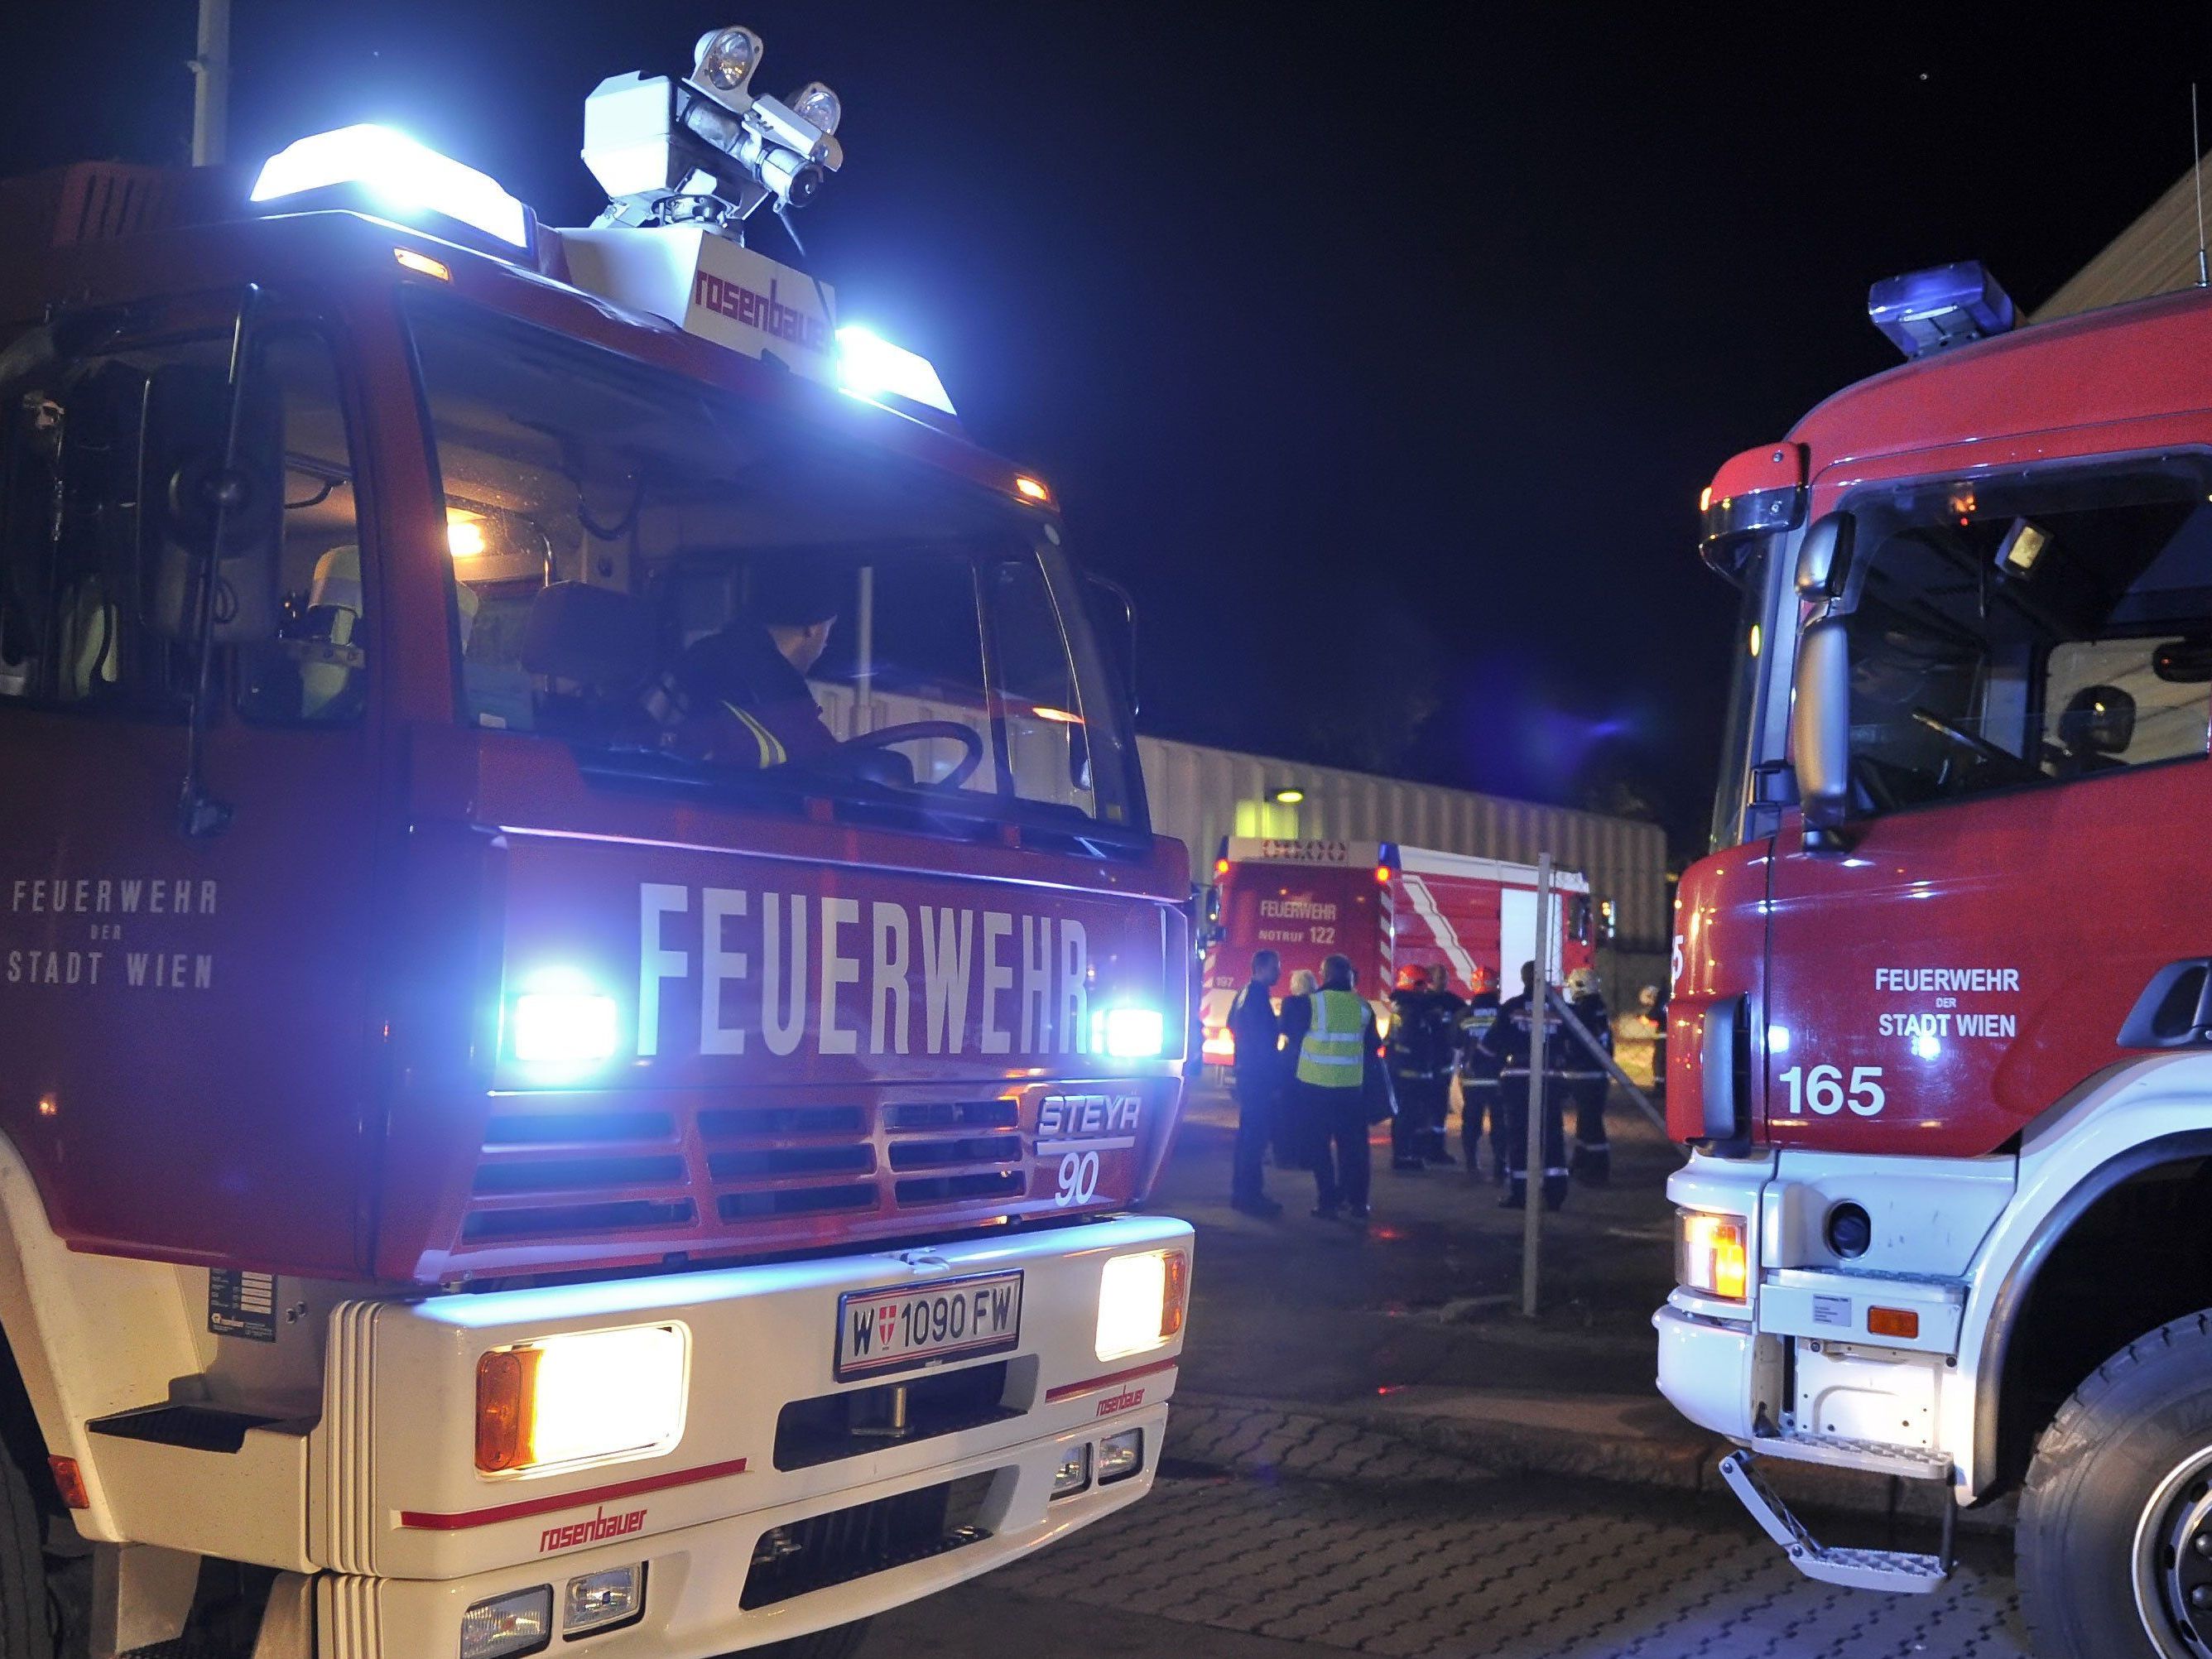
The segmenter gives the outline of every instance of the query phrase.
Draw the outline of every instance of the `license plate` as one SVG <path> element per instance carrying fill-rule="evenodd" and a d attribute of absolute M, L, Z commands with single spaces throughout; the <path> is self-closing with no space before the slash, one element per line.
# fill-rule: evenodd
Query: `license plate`
<path fill-rule="evenodd" d="M 903 1286 L 847 1292 L 839 1297 L 834 1376 L 839 1381 L 902 1371 L 950 1358 L 1009 1351 L 1018 1345 L 1024 1274 L 1019 1271 L 938 1282 L 921 1287 Z"/>

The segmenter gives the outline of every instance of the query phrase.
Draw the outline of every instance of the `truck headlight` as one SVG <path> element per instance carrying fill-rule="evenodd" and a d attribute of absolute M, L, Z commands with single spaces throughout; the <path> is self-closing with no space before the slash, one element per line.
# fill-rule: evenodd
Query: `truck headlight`
<path fill-rule="evenodd" d="M 1097 1468 L 1099 1485 L 1103 1486 L 1131 1478 L 1141 1471 L 1143 1464 L 1143 1430 L 1133 1429 L 1115 1435 L 1099 1443 Z"/>
<path fill-rule="evenodd" d="M 462 1616 L 459 1646 L 460 1659 L 495 1659 L 534 1652 L 546 1645 L 551 1638 L 553 1591 L 548 1584 L 471 1604 Z"/>
<path fill-rule="evenodd" d="M 684 1427 L 688 1355 L 685 1334 L 678 1326 L 651 1326 L 553 1336 L 484 1353 L 477 1370 L 477 1467 L 485 1473 L 508 1473 L 649 1453 L 673 1447 Z"/>
<path fill-rule="evenodd" d="M 1748 1285 L 1747 1221 L 1742 1217 L 1686 1210 L 1678 1212 L 1677 1282 L 1692 1291 L 1722 1300 L 1741 1302 L 1747 1300 Z"/>
<path fill-rule="evenodd" d="M 1109 1258 L 1102 1271 L 1095 1346 L 1097 1359 L 1105 1362 L 1162 1346 L 1182 1329 L 1188 1285 L 1188 1254 L 1180 1250 L 1161 1250 Z"/>
<path fill-rule="evenodd" d="M 563 1599 L 562 1634 L 565 1639 L 601 1632 L 639 1620 L 643 1613 L 645 1568 L 642 1563 L 580 1575 L 568 1581 Z"/>
<path fill-rule="evenodd" d="M 1054 1473 L 1049 1495 L 1054 1499 L 1085 1491 L 1091 1484 L 1091 1445 L 1085 1442 L 1067 1449 Z"/>

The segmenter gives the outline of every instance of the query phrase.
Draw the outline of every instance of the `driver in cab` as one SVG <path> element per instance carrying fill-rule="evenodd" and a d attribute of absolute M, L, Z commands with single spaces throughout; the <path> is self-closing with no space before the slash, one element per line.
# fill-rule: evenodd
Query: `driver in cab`
<path fill-rule="evenodd" d="M 687 746 L 708 763 L 763 770 L 789 761 L 827 755 L 840 747 L 808 686 L 806 677 L 825 650 L 839 613 L 842 586 L 834 577 L 806 570 L 755 568 L 748 602 L 726 624 L 687 647 L 674 676 L 688 711 Z"/>

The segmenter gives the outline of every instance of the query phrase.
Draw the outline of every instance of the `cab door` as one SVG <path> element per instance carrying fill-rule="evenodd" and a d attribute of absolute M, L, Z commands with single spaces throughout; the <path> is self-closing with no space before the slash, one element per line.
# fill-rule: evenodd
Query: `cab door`
<path fill-rule="evenodd" d="M 222 457 L 236 291 L 46 356 L 6 388 L 6 470 L 0 476 L 0 794 L 9 817 L 0 854 L 0 1127 L 34 1170 L 55 1228 L 78 1247 L 337 1273 L 354 1269 L 364 1249 L 362 1143 L 375 1118 L 367 983 L 378 881 L 378 641 L 368 483 L 357 459 L 360 410 L 335 325 L 264 305 L 246 337 L 258 435 L 281 455 L 282 501 L 268 503 L 277 577 L 268 593 L 217 591 L 228 629 L 260 605 L 253 638 L 217 647 L 210 668 L 204 780 L 222 827 L 190 835 L 179 824 L 197 643 L 177 630 L 158 554 L 162 514 L 188 510 L 189 470 Z"/>
<path fill-rule="evenodd" d="M 1850 821 L 1825 836 L 1793 815 L 1778 837 L 1771 866 L 1764 1043 L 1766 1122 L 1773 1141 L 1835 1150 L 1970 1156 L 1994 1152 L 2020 1128 L 2146 1036 L 2130 1019 L 2177 965 L 2212 952 L 2212 901 L 2195 873 L 2212 783 L 2205 762 L 2212 689 L 2212 515 L 2204 462 L 2075 463 L 2002 477 L 1922 478 L 1864 488 L 1850 499 L 1858 553 L 1839 602 L 1850 653 Z M 2187 1041 L 2194 1001 L 2172 1035 Z"/>

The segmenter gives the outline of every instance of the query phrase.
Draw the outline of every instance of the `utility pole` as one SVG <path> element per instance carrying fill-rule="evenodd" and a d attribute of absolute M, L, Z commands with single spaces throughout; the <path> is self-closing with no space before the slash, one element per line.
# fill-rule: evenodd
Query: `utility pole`
<path fill-rule="evenodd" d="M 1540 1256 L 1544 1161 L 1543 1133 L 1548 1081 L 1547 1031 L 1550 1010 L 1551 979 L 1556 941 L 1553 861 L 1549 853 L 1540 854 L 1536 882 L 1534 973 L 1530 998 L 1531 1026 L 1523 1186 L 1524 1212 L 1522 1313 L 1533 1319 L 1539 1312 Z"/>
<path fill-rule="evenodd" d="M 196 54 L 190 63 L 195 81 L 191 160 L 195 167 L 218 166 L 226 159 L 230 46 L 230 0 L 199 0 Z"/>

